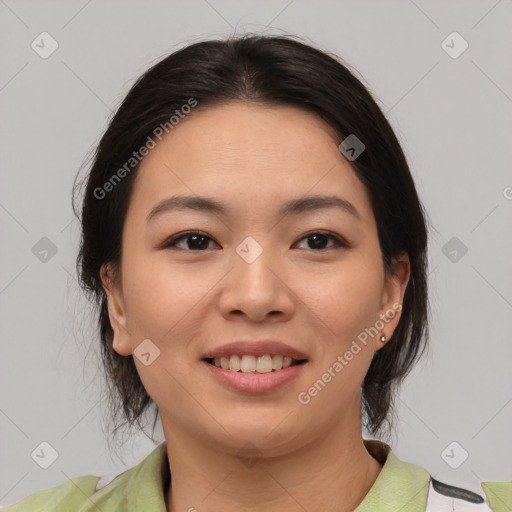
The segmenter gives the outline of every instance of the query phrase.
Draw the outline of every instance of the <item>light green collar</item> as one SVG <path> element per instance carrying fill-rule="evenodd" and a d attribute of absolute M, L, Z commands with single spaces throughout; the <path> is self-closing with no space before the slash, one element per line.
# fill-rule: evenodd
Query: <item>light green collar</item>
<path fill-rule="evenodd" d="M 512 503 L 512 482 L 497 482 L 499 481 L 491 482 L 487 481 L 482 483 L 485 492 L 488 500 L 493 511 L 498 512 L 510 512 Z"/>
<path fill-rule="evenodd" d="M 430 478 L 430 474 L 420 466 L 399 460 L 388 444 L 377 440 L 363 440 L 368 452 L 382 464 L 381 472 L 363 500 L 354 512 L 424 512 L 426 508 Z M 164 481 L 169 472 L 166 441 L 157 447 L 138 465 L 117 476 L 114 480 L 91 496 L 86 504 L 80 508 L 79 512 L 97 512 L 98 507 L 103 510 L 142 510 L 153 512 L 166 512 Z M 482 486 L 493 510 L 500 512 L 506 512 L 510 510 L 507 504 L 512 502 L 512 482 L 483 482 Z"/>
<path fill-rule="evenodd" d="M 409 512 L 425 512 L 430 475 L 427 471 L 416 465 L 400 461 L 393 453 L 390 446 L 380 441 L 372 440 L 364 440 L 364 444 L 373 456 L 384 463 L 380 474 L 368 493 L 354 512 L 397 512 L 401 510 Z M 167 461 L 167 442 L 163 442 L 138 465 L 115 478 L 112 482 L 95 494 L 87 505 L 81 508 L 79 512 L 97 511 L 97 507 L 105 506 L 105 510 L 113 510 L 119 507 L 125 510 L 145 510 L 153 512 L 166 512 L 164 491 L 162 482 Z"/>
<path fill-rule="evenodd" d="M 111 482 L 91 496 L 86 504 L 77 511 L 80 512 L 98 512 L 98 509 L 108 511 L 113 510 L 160 512 L 166 512 L 164 489 L 162 484 L 165 466 L 167 462 L 167 451 L 166 442 L 163 442 L 148 455 L 136 466 L 122 473 Z"/>
<path fill-rule="evenodd" d="M 383 467 L 377 479 L 361 503 L 354 512 L 397 512 L 401 510 L 409 512 L 425 512 L 430 475 L 427 471 L 416 465 L 400 461 L 393 453 L 390 446 L 380 441 L 372 440 L 364 440 L 365 446 L 372 455 L 383 463 Z M 153 512 L 165 512 L 165 497 L 162 482 L 167 461 L 167 442 L 163 442 L 137 466 L 123 473 L 94 495 L 93 501 L 97 506 L 108 505 L 107 510 L 114 509 L 114 505 L 127 510 L 147 510 Z M 79 512 L 87 512 L 98 509 L 90 502 L 88 507 L 82 508 Z"/>
<path fill-rule="evenodd" d="M 381 441 L 373 440 L 363 440 L 366 447 L 372 456 L 382 462 L 385 460 L 380 474 L 363 500 L 354 512 L 397 512 L 401 511 L 408 512 L 424 512 L 426 507 L 430 476 L 428 472 L 419 466 L 399 460 L 392 451 L 390 446 Z"/>

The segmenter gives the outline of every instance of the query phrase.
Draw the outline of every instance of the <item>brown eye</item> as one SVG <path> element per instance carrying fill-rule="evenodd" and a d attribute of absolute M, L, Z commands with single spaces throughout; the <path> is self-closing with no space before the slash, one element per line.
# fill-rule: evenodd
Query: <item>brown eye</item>
<path fill-rule="evenodd" d="M 203 252 L 209 248 L 209 242 L 214 242 L 212 238 L 202 232 L 194 231 L 184 232 L 167 239 L 161 247 L 163 249 L 176 248 L 196 252 Z M 319 232 L 314 232 L 302 237 L 301 240 L 308 240 L 308 249 L 316 251 L 323 251 L 328 249 L 344 247 L 348 249 L 351 245 L 338 236 L 331 233 Z M 326 247 L 330 240 L 334 242 L 331 246 Z M 178 246 L 184 241 L 184 245 Z"/>
<path fill-rule="evenodd" d="M 324 250 L 335 247 L 344 247 L 348 248 L 349 244 L 336 235 L 330 233 L 320 232 L 316 232 L 305 235 L 301 240 L 309 240 L 308 246 L 309 245 L 308 249 L 317 250 Z M 329 239 L 333 240 L 334 242 L 333 246 L 325 248 L 325 246 L 328 242 Z"/>
<path fill-rule="evenodd" d="M 163 249 L 172 248 L 176 247 L 187 250 L 196 252 L 200 252 L 208 249 L 208 245 L 209 241 L 213 241 L 212 238 L 200 232 L 192 231 L 176 235 L 167 240 L 162 246 Z M 183 239 L 185 242 L 185 247 L 178 247 L 178 245 Z"/>

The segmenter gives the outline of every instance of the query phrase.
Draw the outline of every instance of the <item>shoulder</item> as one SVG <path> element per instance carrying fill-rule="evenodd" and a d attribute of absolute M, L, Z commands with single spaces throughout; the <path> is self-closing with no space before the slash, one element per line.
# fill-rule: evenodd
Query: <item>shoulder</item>
<path fill-rule="evenodd" d="M 50 512 L 51 511 L 63 510 L 65 506 L 69 510 L 78 510 L 90 496 L 94 494 L 96 485 L 101 478 L 94 476 L 83 476 L 74 478 L 57 486 L 35 492 L 18 503 L 0 509 L 1 511 L 10 512 L 39 512 L 43 510 Z"/>
<path fill-rule="evenodd" d="M 62 510 L 77 512 L 97 512 L 98 508 L 103 512 L 107 512 L 117 510 L 132 511 L 144 509 L 146 512 L 159 511 L 164 501 L 164 493 L 163 484 L 167 460 L 166 443 L 162 443 L 136 466 L 121 473 L 107 475 L 103 477 L 89 475 L 73 478 L 55 487 L 35 492 L 19 502 L 0 509 L 3 512 L 57 512 Z"/>
<path fill-rule="evenodd" d="M 355 512 L 395 512 L 399 510 L 411 512 L 512 512 L 512 482 L 496 482 L 486 481 L 457 486 L 453 485 L 449 482 L 440 481 L 430 475 L 428 471 L 420 466 L 402 460 L 394 453 L 389 445 L 381 441 L 373 440 L 364 440 L 365 445 L 370 454 L 382 464 L 382 470 L 372 487 Z"/>
<path fill-rule="evenodd" d="M 436 512 L 444 510 L 448 510 L 456 512 L 508 512 L 512 510 L 512 482 L 479 482 L 480 488 L 476 493 L 474 488 L 456 486 L 443 482 L 431 477 L 429 482 L 429 486 L 426 512 Z"/>

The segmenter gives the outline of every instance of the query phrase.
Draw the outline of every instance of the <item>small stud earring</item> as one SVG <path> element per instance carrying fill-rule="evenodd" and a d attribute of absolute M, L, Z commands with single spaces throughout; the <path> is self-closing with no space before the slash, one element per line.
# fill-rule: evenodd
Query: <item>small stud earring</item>
<path fill-rule="evenodd" d="M 383 333 L 380 338 L 381 343 L 382 342 L 386 342 L 387 340 L 386 336 Z"/>

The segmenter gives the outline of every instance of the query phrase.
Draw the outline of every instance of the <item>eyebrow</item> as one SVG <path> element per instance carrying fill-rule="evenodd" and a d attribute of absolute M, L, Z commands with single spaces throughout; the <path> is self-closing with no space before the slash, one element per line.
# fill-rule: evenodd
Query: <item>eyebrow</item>
<path fill-rule="evenodd" d="M 231 209 L 219 202 L 209 197 L 189 196 L 174 196 L 161 201 L 154 206 L 146 217 L 147 222 L 164 213 L 179 210 L 188 209 L 221 215 L 228 215 L 232 213 Z M 277 213 L 278 216 L 297 215 L 309 211 L 335 207 L 339 208 L 343 211 L 352 215 L 358 219 L 361 219 L 361 215 L 352 203 L 338 196 L 313 195 L 291 200 L 282 204 Z"/>

